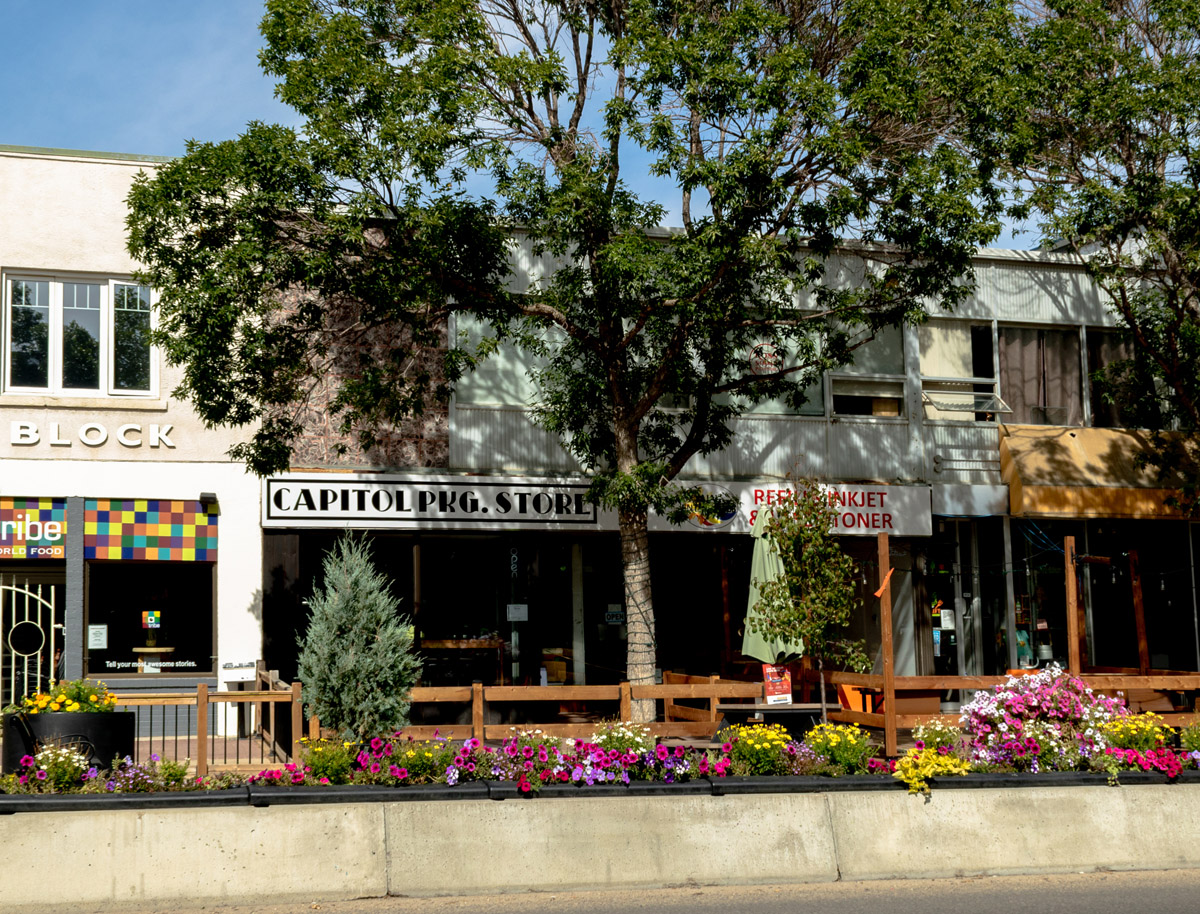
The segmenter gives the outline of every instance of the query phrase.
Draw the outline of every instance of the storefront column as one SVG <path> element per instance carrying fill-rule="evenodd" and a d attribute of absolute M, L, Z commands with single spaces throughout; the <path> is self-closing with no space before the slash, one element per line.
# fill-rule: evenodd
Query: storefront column
<path fill-rule="evenodd" d="M 573 665 L 574 683 L 578 685 L 586 684 L 585 636 L 583 570 L 582 544 L 575 542 L 571 548 L 571 573 L 572 603 Z"/>
<path fill-rule="evenodd" d="M 1006 634 L 1005 639 L 1008 655 L 1008 668 L 1014 670 L 1017 666 L 1016 622 L 1015 615 L 1015 591 L 1013 555 L 1011 533 L 1011 524 L 1010 517 L 1006 515 L 1003 519 L 1003 539 L 1005 582 L 1006 590 Z"/>
<path fill-rule="evenodd" d="M 1195 524 L 1191 522 L 1188 526 L 1189 536 L 1189 562 L 1192 586 L 1193 615 L 1197 657 L 1197 670 L 1200 670 L 1200 609 L 1197 598 L 1197 577 L 1196 570 L 1197 558 L 1195 538 Z"/>
<path fill-rule="evenodd" d="M 65 679 L 76 679 L 84 676 L 84 603 L 85 581 L 84 540 L 84 499 L 80 497 L 67 497 L 67 510 L 65 591 L 64 600 L 64 647 L 63 654 Z"/>

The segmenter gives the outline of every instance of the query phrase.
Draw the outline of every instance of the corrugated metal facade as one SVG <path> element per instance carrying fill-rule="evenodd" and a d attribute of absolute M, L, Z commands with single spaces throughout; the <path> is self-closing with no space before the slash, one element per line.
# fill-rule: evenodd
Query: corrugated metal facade
<path fill-rule="evenodd" d="M 903 359 L 907 385 L 903 418 L 753 414 L 737 420 L 735 441 L 721 453 L 693 459 L 687 474 L 700 478 L 775 477 L 797 472 L 828 479 L 987 485 L 1000 484 L 997 423 L 954 420 L 939 412 L 933 421 L 919 408 L 921 362 L 916 333 L 906 333 Z M 450 459 L 453 470 L 574 473 L 579 469 L 553 438 L 535 426 L 522 409 L 536 393 L 525 376 L 533 364 L 518 355 L 501 356 L 477 376 L 465 379 L 450 415 Z M 976 263 L 976 290 L 953 315 L 931 307 L 931 315 L 940 319 L 1070 327 L 1115 325 L 1102 296 L 1080 267 L 1063 255 L 1013 251 L 983 251 Z M 555 266 L 549 257 L 535 255 L 526 235 L 514 238 L 513 285 L 519 292 L 544 279 Z M 830 276 L 862 276 L 862 263 L 852 258 L 850 262 L 831 265 Z"/>

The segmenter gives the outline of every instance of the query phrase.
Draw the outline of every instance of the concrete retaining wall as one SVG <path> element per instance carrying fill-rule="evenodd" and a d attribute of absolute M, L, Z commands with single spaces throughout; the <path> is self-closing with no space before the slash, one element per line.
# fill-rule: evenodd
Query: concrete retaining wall
<path fill-rule="evenodd" d="M 1200 868 L 1200 789 L 1193 785 L 1155 785 L 936 790 L 928 800 L 896 791 L 761 794 L 600 797 L 323 804 L 177 809 L 114 809 L 1 816 L 0 839 L 11 861 L 0 870 L 0 896 L 5 910 L 44 909 L 49 905 L 85 904 L 93 908 L 168 901 L 314 901 L 399 894 L 426 895 L 704 884 L 777 883 L 986 874 L 1040 873 L 1100 869 Z"/>

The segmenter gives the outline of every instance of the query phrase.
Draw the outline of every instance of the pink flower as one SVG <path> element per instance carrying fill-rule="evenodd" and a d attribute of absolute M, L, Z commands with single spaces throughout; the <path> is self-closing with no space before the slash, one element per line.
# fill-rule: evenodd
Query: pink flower
<path fill-rule="evenodd" d="M 376 761 L 371 763 L 370 768 L 370 772 L 373 774 L 378 774 L 381 770 L 381 766 L 379 762 Z"/>

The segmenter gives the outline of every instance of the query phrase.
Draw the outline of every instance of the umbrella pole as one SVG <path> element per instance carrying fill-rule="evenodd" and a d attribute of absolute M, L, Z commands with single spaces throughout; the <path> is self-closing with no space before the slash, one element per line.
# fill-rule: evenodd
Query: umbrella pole
<path fill-rule="evenodd" d="M 898 753 L 898 748 L 894 672 L 894 660 L 890 581 L 890 554 L 887 533 L 881 531 L 878 535 L 878 554 L 880 581 L 879 591 L 883 662 L 885 753 L 888 757 L 895 757 Z"/>

